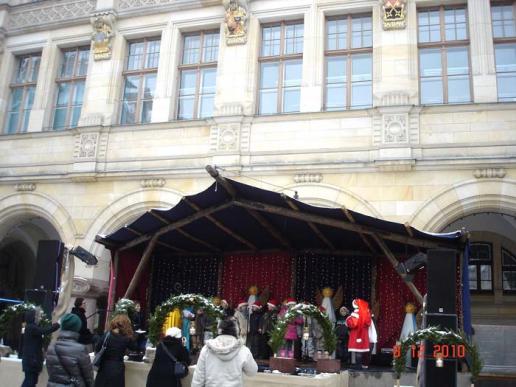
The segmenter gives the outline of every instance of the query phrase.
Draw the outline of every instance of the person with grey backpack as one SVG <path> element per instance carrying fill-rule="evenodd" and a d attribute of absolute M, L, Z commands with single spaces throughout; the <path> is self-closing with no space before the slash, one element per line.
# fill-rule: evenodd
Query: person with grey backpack
<path fill-rule="evenodd" d="M 93 375 L 93 369 L 86 346 L 78 342 L 79 338 L 79 333 L 82 324 L 80 319 L 77 315 L 69 313 L 64 315 L 61 319 L 61 330 L 56 341 L 49 346 L 46 358 L 47 371 L 49 377 L 47 387 L 93 387 L 94 380 Z"/>

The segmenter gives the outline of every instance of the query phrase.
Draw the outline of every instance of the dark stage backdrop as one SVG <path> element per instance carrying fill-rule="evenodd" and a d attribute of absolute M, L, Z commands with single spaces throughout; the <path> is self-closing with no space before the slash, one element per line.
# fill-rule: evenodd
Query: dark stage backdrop
<path fill-rule="evenodd" d="M 125 292 L 129 286 L 131 280 L 141 259 L 142 253 L 139 249 L 131 249 L 127 250 L 124 250 L 119 253 L 118 270 L 116 283 L 115 302 L 120 298 L 124 296 Z M 147 303 L 147 290 L 149 282 L 149 277 L 150 277 L 148 268 L 145 268 L 139 282 L 136 287 L 135 291 L 131 298 L 134 300 L 139 300 L 143 311 L 146 309 Z"/>
<path fill-rule="evenodd" d="M 335 291 L 342 285 L 344 293 L 344 305 L 351 309 L 351 303 L 354 298 L 361 298 L 369 301 L 371 293 L 371 257 L 330 256 L 322 256 L 310 254 L 303 254 L 296 257 L 295 284 L 295 297 L 298 302 L 305 301 L 315 303 L 315 296 L 317 289 L 321 290 L 325 287 L 331 287 Z"/>
<path fill-rule="evenodd" d="M 218 271 L 219 258 L 210 256 L 206 257 L 184 257 L 154 256 L 153 261 L 152 278 L 151 285 L 152 289 L 151 298 L 151 311 L 163 302 L 173 294 L 175 295 L 189 293 L 199 293 L 205 296 L 212 296 L 217 295 Z"/>
<path fill-rule="evenodd" d="M 407 302 L 412 302 L 416 307 L 418 311 L 421 307 L 406 285 L 387 259 L 381 256 L 377 260 L 377 290 L 376 294 L 380 304 L 380 313 L 376 320 L 377 324 L 378 338 L 378 348 L 393 347 L 400 335 L 402 326 L 405 316 L 405 306 Z M 418 271 L 414 278 L 414 284 L 423 296 L 426 292 L 426 269 Z"/>
<path fill-rule="evenodd" d="M 222 284 L 222 295 L 234 308 L 240 299 L 245 298 L 247 301 L 248 295 L 248 288 L 252 285 L 257 285 L 261 290 L 268 286 L 272 298 L 274 298 L 281 302 L 285 298 L 289 296 L 291 292 L 292 274 L 292 260 L 291 255 L 280 253 L 269 254 L 263 253 L 264 254 L 240 255 L 229 255 L 224 258 L 224 264 Z"/>

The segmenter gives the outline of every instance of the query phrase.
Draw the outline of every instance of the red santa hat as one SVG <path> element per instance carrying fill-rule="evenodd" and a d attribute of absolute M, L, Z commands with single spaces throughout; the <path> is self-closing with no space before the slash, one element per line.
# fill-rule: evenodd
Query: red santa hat
<path fill-rule="evenodd" d="M 258 300 L 256 301 L 250 306 L 254 309 L 259 309 L 263 306 L 261 302 Z"/>
<path fill-rule="evenodd" d="M 273 299 L 269 300 L 266 304 L 272 308 L 276 308 L 278 304 L 277 300 Z"/>
<path fill-rule="evenodd" d="M 320 312 L 325 313 L 326 312 L 326 308 L 324 306 L 320 305 L 319 308 Z"/>
<path fill-rule="evenodd" d="M 286 305 L 295 305 L 297 303 L 295 299 L 291 297 L 290 297 L 286 299 Z"/>
<path fill-rule="evenodd" d="M 243 306 L 247 306 L 248 304 L 246 300 L 244 299 L 242 299 L 238 302 L 237 307 L 238 308 L 239 308 Z"/>

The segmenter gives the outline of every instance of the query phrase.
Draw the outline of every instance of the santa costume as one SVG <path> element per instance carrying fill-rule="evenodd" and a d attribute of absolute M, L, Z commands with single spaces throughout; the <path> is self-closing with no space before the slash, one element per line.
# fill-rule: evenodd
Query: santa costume
<path fill-rule="evenodd" d="M 365 355 L 369 355 L 370 348 L 369 333 L 369 327 L 371 324 L 371 315 L 368 304 L 365 300 L 359 299 L 355 299 L 353 302 L 354 311 L 346 320 L 346 324 L 349 329 L 348 351 L 351 352 L 361 353 Z M 364 357 L 360 356 L 360 362 L 367 362 L 368 356 Z M 367 367 L 366 363 L 363 367 Z"/>

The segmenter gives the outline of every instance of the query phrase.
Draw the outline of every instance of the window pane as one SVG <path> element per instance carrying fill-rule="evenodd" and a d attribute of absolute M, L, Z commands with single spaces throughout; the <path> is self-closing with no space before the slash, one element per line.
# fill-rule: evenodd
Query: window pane
<path fill-rule="evenodd" d="M 89 49 L 84 49 L 79 51 L 79 61 L 78 66 L 77 75 L 82 76 L 86 75 L 87 73 L 88 64 L 90 51 Z"/>
<path fill-rule="evenodd" d="M 262 49 L 261 56 L 276 56 L 280 54 L 280 48 L 281 26 L 273 26 L 271 27 L 266 27 L 262 28 Z"/>
<path fill-rule="evenodd" d="M 201 79 L 201 92 L 202 94 L 211 93 L 215 93 L 216 85 L 216 68 L 209 68 L 211 69 L 206 69 L 202 70 Z"/>
<path fill-rule="evenodd" d="M 498 98 L 499 101 L 504 102 L 516 101 L 516 72 L 514 73 L 503 73 L 497 74 Z"/>
<path fill-rule="evenodd" d="M 466 48 L 449 48 L 447 51 L 447 55 L 448 75 L 469 74 L 469 70 L 468 51 Z"/>
<path fill-rule="evenodd" d="M 211 33 L 204 36 L 203 53 L 203 62 L 216 62 L 218 59 L 219 35 L 218 33 Z"/>
<path fill-rule="evenodd" d="M 208 117 L 212 117 L 213 115 L 214 96 L 212 95 L 205 95 L 200 97 L 200 117 L 203 118 Z"/>
<path fill-rule="evenodd" d="M 121 124 L 131 124 L 136 122 L 135 111 L 136 113 L 136 102 L 123 101 L 122 110 Z"/>
<path fill-rule="evenodd" d="M 140 69 L 142 66 L 142 61 L 144 49 L 144 42 L 134 42 L 129 44 L 129 53 L 128 60 L 127 69 L 130 70 Z"/>
<path fill-rule="evenodd" d="M 512 72 L 516 71 L 516 44 L 496 44 L 495 46 L 495 50 L 496 72 Z"/>
<path fill-rule="evenodd" d="M 58 85 L 58 92 L 57 105 L 58 107 L 67 106 L 69 102 L 70 96 L 70 84 L 67 82 L 63 82 Z"/>
<path fill-rule="evenodd" d="M 261 69 L 260 88 L 278 88 L 278 83 L 279 63 L 274 63 L 266 62 L 261 64 Z"/>
<path fill-rule="evenodd" d="M 156 79 L 157 75 L 155 74 L 146 74 L 144 80 L 144 99 L 151 99 L 154 97 L 154 93 L 156 84 Z"/>
<path fill-rule="evenodd" d="M 282 108 L 284 113 L 293 112 L 299 112 L 300 90 L 299 88 L 286 88 L 283 92 L 283 106 Z"/>
<path fill-rule="evenodd" d="M 17 74 L 15 81 L 17 83 L 24 83 L 29 80 L 29 78 L 28 74 L 31 61 L 31 57 L 23 57 L 19 59 L 19 62 Z"/>
<path fill-rule="evenodd" d="M 24 109 L 26 110 L 30 110 L 32 107 L 34 99 L 35 90 L 35 86 L 30 86 L 32 87 L 25 87 L 26 91 L 25 104 Z"/>
<path fill-rule="evenodd" d="M 272 114 L 277 113 L 277 89 L 270 90 L 260 90 L 260 109 L 259 114 Z"/>
<path fill-rule="evenodd" d="M 196 90 L 197 71 L 195 70 L 185 70 L 181 72 L 180 94 L 181 96 L 188 95 L 194 95 Z"/>
<path fill-rule="evenodd" d="M 83 101 L 84 87 L 84 81 L 78 81 L 73 85 L 75 85 L 74 89 L 75 89 L 73 101 L 72 100 L 73 105 L 82 105 Z"/>
<path fill-rule="evenodd" d="M 187 97 L 180 97 L 179 102 L 179 109 L 178 118 L 181 119 L 193 119 L 194 117 L 194 102 L 195 100 L 193 96 L 189 96 Z"/>
<path fill-rule="evenodd" d="M 29 78 L 28 81 L 35 82 L 37 81 L 39 70 L 40 63 L 41 59 L 40 56 L 33 56 L 32 58 L 32 62 L 31 73 Z"/>
<path fill-rule="evenodd" d="M 343 49 L 347 48 L 347 19 L 342 19 L 338 20 L 329 20 L 327 23 L 327 50 Z"/>
<path fill-rule="evenodd" d="M 346 83 L 346 75 L 347 57 L 327 57 L 327 83 Z"/>
<path fill-rule="evenodd" d="M 418 13 L 418 38 L 419 42 L 435 42 L 441 40 L 440 33 L 440 26 L 439 11 L 423 11 Z"/>
<path fill-rule="evenodd" d="M 368 47 L 372 46 L 372 30 L 371 17 L 353 17 L 352 20 L 352 48 Z"/>
<path fill-rule="evenodd" d="M 492 257 L 491 249 L 491 245 L 486 243 L 475 243 L 471 245 L 470 256 L 470 261 L 476 261 L 480 260 L 487 261 L 491 261 Z"/>
<path fill-rule="evenodd" d="M 303 44 L 304 24 L 297 24 L 293 25 L 285 25 L 285 54 L 289 54 L 300 53 L 303 51 Z"/>
<path fill-rule="evenodd" d="M 147 51 L 145 63 L 145 68 L 157 68 L 159 63 L 160 45 L 161 41 L 159 40 L 152 40 L 147 42 Z"/>
<path fill-rule="evenodd" d="M 58 108 L 55 110 L 53 128 L 56 129 L 61 129 L 65 128 L 66 124 L 66 117 L 67 109 L 65 108 Z"/>
<path fill-rule="evenodd" d="M 438 76 L 442 76 L 441 53 L 440 49 L 427 49 L 423 50 L 420 50 L 420 77 Z"/>
<path fill-rule="evenodd" d="M 352 82 L 359 81 L 367 81 L 372 80 L 372 63 L 371 54 L 359 54 L 351 56 L 352 62 Z"/>
<path fill-rule="evenodd" d="M 331 84 L 327 86 L 326 95 L 326 110 L 340 110 L 345 109 L 346 105 L 346 88 L 344 84 L 341 85 L 337 84 Z"/>
<path fill-rule="evenodd" d="M 128 76 L 126 78 L 124 92 L 124 100 L 135 101 L 137 100 L 140 77 L 138 76 Z"/>
<path fill-rule="evenodd" d="M 81 106 L 76 107 L 72 108 L 72 115 L 71 120 L 70 127 L 74 128 L 77 127 L 81 112 Z"/>
<path fill-rule="evenodd" d="M 143 101 L 142 106 L 142 111 L 141 116 L 142 114 L 142 118 L 141 122 L 143 123 L 147 123 L 151 122 L 151 120 L 153 101 L 151 100 L 146 100 L 148 101 Z"/>
<path fill-rule="evenodd" d="M 421 78 L 421 104 L 443 104 L 443 92 L 442 77 L 433 77 L 431 78 Z"/>
<path fill-rule="evenodd" d="M 465 103 L 471 101 L 470 92 L 470 81 L 468 76 L 449 76 L 448 79 L 448 103 Z"/>
<path fill-rule="evenodd" d="M 200 59 L 200 38 L 199 34 L 194 36 L 185 36 L 184 41 L 183 53 L 182 64 L 188 64 L 199 63 Z"/>
<path fill-rule="evenodd" d="M 19 117 L 19 113 L 17 112 L 11 112 L 8 114 L 7 127 L 7 133 L 9 134 L 16 133 L 17 129 L 18 121 Z"/>
<path fill-rule="evenodd" d="M 447 41 L 454 40 L 463 40 L 467 38 L 466 15 L 465 9 L 447 9 L 444 11 L 445 17 L 445 38 Z"/>
<path fill-rule="evenodd" d="M 476 265 L 470 265 L 468 266 L 469 278 L 469 285 L 470 289 L 476 290 L 477 288 L 477 269 Z"/>
<path fill-rule="evenodd" d="M 13 88 L 11 92 L 11 97 L 9 110 L 11 111 L 15 111 L 19 110 L 22 102 L 23 94 L 23 87 L 16 87 L 18 88 Z"/>
<path fill-rule="evenodd" d="M 74 49 L 73 51 L 68 51 L 64 52 L 63 57 L 63 62 L 61 70 L 61 77 L 66 78 L 66 77 L 70 77 L 72 76 L 74 72 L 74 68 L 77 55 L 77 53 Z"/>
<path fill-rule="evenodd" d="M 372 104 L 372 86 L 371 82 L 360 82 L 356 83 L 352 83 L 351 96 L 351 108 L 359 108 L 370 107 Z"/>
<path fill-rule="evenodd" d="M 516 256 L 513 255 L 504 249 L 502 252 L 502 264 L 505 266 L 515 266 L 516 268 Z"/>
<path fill-rule="evenodd" d="M 503 271 L 503 290 L 516 290 L 516 271 Z"/>
<path fill-rule="evenodd" d="M 284 87 L 299 86 L 301 85 L 302 75 L 302 61 L 285 61 L 284 64 L 284 81 L 283 83 Z"/>

